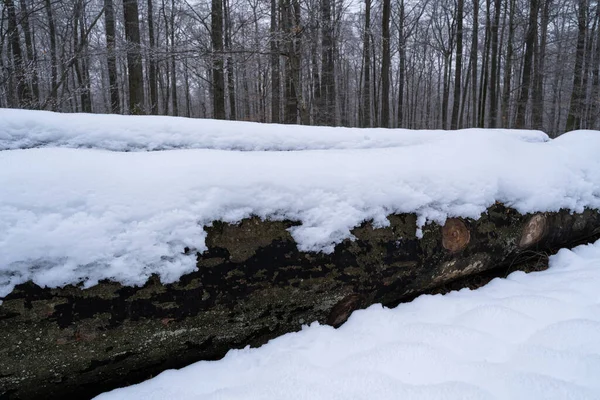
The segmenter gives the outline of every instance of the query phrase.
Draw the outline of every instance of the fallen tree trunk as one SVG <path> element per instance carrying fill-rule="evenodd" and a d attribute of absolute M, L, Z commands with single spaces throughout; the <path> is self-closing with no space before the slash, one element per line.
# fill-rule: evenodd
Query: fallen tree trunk
<path fill-rule="evenodd" d="M 64 396 L 90 397 L 103 391 L 140 381 L 166 369 L 180 367 L 196 361 L 219 359 L 230 349 L 259 345 L 283 333 L 299 330 L 302 325 L 316 321 L 336 326 L 342 324 L 354 310 L 378 303 L 391 306 L 449 282 L 496 268 L 511 270 L 542 258 L 558 249 L 593 240 L 600 236 L 600 213 L 590 210 L 577 214 L 562 212 L 522 215 L 497 203 L 477 220 L 452 218 L 442 227 L 432 224 L 424 227 L 422 240 L 415 236 L 416 219 L 414 215 L 391 215 L 389 228 L 374 228 L 368 222 L 354 229 L 355 240 L 347 240 L 337 246 L 332 254 L 300 252 L 287 229 L 296 224 L 290 221 L 262 221 L 257 218 L 246 219 L 236 225 L 217 222 L 207 229 L 207 252 L 198 255 L 198 271 L 185 276 L 177 283 L 165 285 L 152 278 L 144 287 L 125 287 L 113 282 L 105 282 L 86 290 L 73 286 L 53 289 L 39 287 L 31 283 L 18 286 L 0 306 L 0 398 L 60 398 Z"/>

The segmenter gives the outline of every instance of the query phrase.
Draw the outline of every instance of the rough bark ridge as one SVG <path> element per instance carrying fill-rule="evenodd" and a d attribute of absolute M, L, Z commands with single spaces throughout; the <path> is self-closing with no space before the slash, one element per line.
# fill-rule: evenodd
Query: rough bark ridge
<path fill-rule="evenodd" d="M 418 294 L 464 277 L 499 268 L 504 272 L 540 259 L 559 248 L 593 240 L 600 235 L 600 212 L 588 210 L 580 214 L 562 212 L 522 215 L 497 203 L 478 220 L 452 218 L 442 227 L 433 224 L 424 227 L 422 240 L 415 237 L 416 216 L 412 215 L 390 215 L 390 227 L 374 228 L 368 221 L 353 230 L 355 238 L 337 245 L 333 254 L 301 253 L 287 229 L 297 223 L 290 221 L 262 221 L 257 218 L 246 219 L 236 226 L 215 221 L 207 230 L 207 252 L 197 255 L 198 271 L 185 276 L 177 283 L 164 285 L 152 278 L 144 287 L 125 287 L 106 281 L 86 291 L 74 286 L 55 289 L 41 288 L 31 283 L 20 285 L 0 304 L 0 398 L 82 398 L 147 378 L 167 368 L 181 367 L 194 361 L 219 359 L 230 349 L 259 345 L 283 333 L 299 330 L 303 324 L 317 321 L 335 326 L 342 324 L 353 310 L 377 303 L 393 306 Z"/>

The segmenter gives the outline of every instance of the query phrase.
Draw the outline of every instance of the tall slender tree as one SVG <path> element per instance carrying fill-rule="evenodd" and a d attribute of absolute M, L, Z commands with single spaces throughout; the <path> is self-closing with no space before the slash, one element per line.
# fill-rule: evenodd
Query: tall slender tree
<path fill-rule="evenodd" d="M 211 33 L 212 55 L 212 82 L 213 104 L 213 117 L 216 119 L 225 119 L 225 87 L 223 61 L 223 7 L 222 0 L 211 0 Z"/>
<path fill-rule="evenodd" d="M 13 103 L 13 107 L 23 107 L 27 108 L 31 106 L 32 98 L 28 83 L 26 79 L 26 63 L 21 48 L 20 39 L 15 6 L 13 0 L 4 0 L 4 3 L 7 10 L 8 18 L 8 33 L 15 71 L 14 76 L 16 91 L 16 96 Z"/>
<path fill-rule="evenodd" d="M 390 46 L 390 15 L 391 11 L 390 0 L 383 0 L 382 11 L 382 50 L 381 73 L 381 99 L 382 103 L 381 108 L 381 127 L 390 127 L 390 104 L 389 100 L 390 78 L 390 65 L 391 61 Z"/>
<path fill-rule="evenodd" d="M 138 0 L 123 0 L 125 34 L 127 45 L 127 58 L 128 80 L 129 102 L 129 114 L 144 114 L 144 92 L 143 81 L 142 60 L 140 46 L 140 34 L 139 25 L 138 4 Z"/>
<path fill-rule="evenodd" d="M 156 49 L 155 38 L 154 19 L 153 0 L 148 0 L 147 2 L 148 36 L 149 40 L 148 63 L 149 66 L 148 79 L 150 99 L 149 110 L 151 115 L 158 115 L 158 98 L 157 75 Z M 104 0 L 108 2 L 112 0 Z"/>
<path fill-rule="evenodd" d="M 582 120 L 584 88 L 582 84 L 584 64 L 585 42 L 587 31 L 587 16 L 588 0 L 578 0 L 578 30 L 574 71 L 573 78 L 573 88 L 570 103 L 569 112 L 566 124 L 566 131 L 580 129 Z"/>
<path fill-rule="evenodd" d="M 459 114 L 461 91 L 461 80 L 463 52 L 463 29 L 464 7 L 464 0 L 457 0 L 456 21 L 457 21 L 456 40 L 456 53 L 455 66 L 454 89 L 452 114 L 451 129 L 457 129 L 460 127 Z"/>
<path fill-rule="evenodd" d="M 537 32 L 538 20 L 539 0 L 529 0 L 529 14 L 526 38 L 521 84 L 521 88 L 517 104 L 517 110 L 515 124 L 515 128 L 525 128 L 527 104 L 529 99 L 529 92 L 531 88 L 531 80 L 533 65 L 533 59 Z"/>
<path fill-rule="evenodd" d="M 270 5 L 271 5 L 270 26 L 270 47 L 271 55 L 270 59 L 271 63 L 271 123 L 280 123 L 280 57 L 279 42 L 278 38 L 279 34 L 278 18 L 279 10 L 277 0 L 271 0 Z"/>
<path fill-rule="evenodd" d="M 491 34 L 490 40 L 491 44 L 491 60 L 490 83 L 490 108 L 489 112 L 490 120 L 490 127 L 495 128 L 497 127 L 498 115 L 498 101 L 499 85 L 500 81 L 499 76 L 498 56 L 499 52 L 498 45 L 498 37 L 502 0 L 494 0 L 494 15 L 492 25 L 490 30 Z"/>
<path fill-rule="evenodd" d="M 370 26 L 371 0 L 365 0 L 365 20 L 363 38 L 363 67 L 364 75 L 362 93 L 362 127 L 371 127 L 371 74 L 370 70 L 371 64 L 371 60 L 370 37 L 371 37 Z"/>

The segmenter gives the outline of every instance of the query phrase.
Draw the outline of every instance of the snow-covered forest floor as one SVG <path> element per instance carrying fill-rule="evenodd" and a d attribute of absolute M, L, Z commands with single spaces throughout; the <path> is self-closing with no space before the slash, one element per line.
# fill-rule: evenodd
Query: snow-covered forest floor
<path fill-rule="evenodd" d="M 367 309 L 354 312 L 348 321 L 338 329 L 312 324 L 301 331 L 282 336 L 257 349 L 232 350 L 221 361 L 197 363 L 182 369 L 167 371 L 144 383 L 102 394 L 97 400 L 138 399 L 260 399 L 264 400 L 295 399 L 301 400 L 396 399 L 524 399 L 600 399 L 600 240 L 594 244 L 580 246 L 571 251 L 564 249 L 551 258 L 549 270 L 527 274 L 518 271 L 503 279 L 496 279 L 478 290 L 465 289 L 443 295 L 425 295 L 391 310 L 375 304 Z"/>

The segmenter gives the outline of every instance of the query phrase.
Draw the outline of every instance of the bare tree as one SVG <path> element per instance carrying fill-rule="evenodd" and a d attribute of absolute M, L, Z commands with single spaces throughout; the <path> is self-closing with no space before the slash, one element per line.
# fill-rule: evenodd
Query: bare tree
<path fill-rule="evenodd" d="M 143 81 L 142 60 L 140 48 L 140 34 L 139 27 L 138 4 L 137 0 L 123 0 L 125 34 L 127 45 L 127 58 L 128 80 L 129 102 L 129 114 L 144 114 L 144 92 Z"/>

